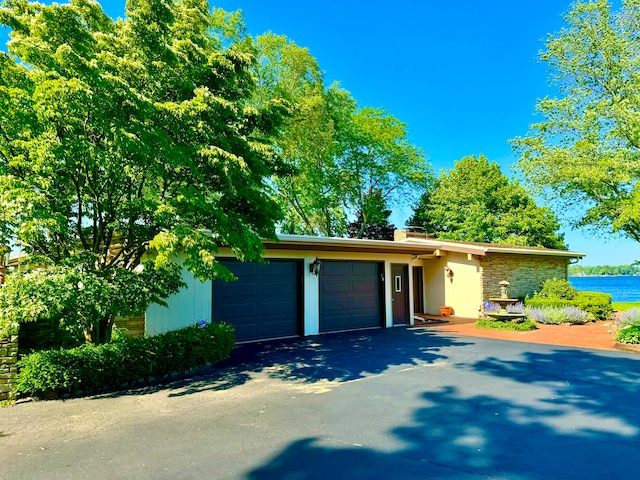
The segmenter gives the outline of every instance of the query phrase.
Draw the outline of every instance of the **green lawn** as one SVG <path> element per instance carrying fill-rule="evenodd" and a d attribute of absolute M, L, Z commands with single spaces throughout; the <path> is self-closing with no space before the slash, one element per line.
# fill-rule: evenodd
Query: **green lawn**
<path fill-rule="evenodd" d="M 634 308 L 640 308 L 640 302 L 613 302 L 612 305 L 614 310 L 621 311 L 625 311 Z"/>

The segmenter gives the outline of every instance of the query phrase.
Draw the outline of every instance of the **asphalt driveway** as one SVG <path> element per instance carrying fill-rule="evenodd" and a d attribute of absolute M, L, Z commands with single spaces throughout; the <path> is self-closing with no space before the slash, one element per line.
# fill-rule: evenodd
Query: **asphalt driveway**
<path fill-rule="evenodd" d="M 636 475 L 640 462 L 640 355 L 448 335 L 420 328 L 396 328 L 239 346 L 231 360 L 194 376 L 126 392 L 81 399 L 26 403 L 0 410 L 0 479 L 109 479 L 116 478 L 157 479 L 442 479 L 502 478 L 507 479 L 621 479 Z"/>

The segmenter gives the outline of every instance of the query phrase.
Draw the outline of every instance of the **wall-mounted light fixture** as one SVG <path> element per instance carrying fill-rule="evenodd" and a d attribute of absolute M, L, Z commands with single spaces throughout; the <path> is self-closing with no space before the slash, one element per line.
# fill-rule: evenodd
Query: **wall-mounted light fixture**
<path fill-rule="evenodd" d="M 453 282 L 453 278 L 454 274 L 453 270 L 450 267 L 446 266 L 445 265 L 444 270 L 446 275 L 450 282 Z"/>
<path fill-rule="evenodd" d="M 321 266 L 321 262 L 317 257 L 314 261 L 310 263 L 310 273 L 317 276 L 319 274 Z"/>

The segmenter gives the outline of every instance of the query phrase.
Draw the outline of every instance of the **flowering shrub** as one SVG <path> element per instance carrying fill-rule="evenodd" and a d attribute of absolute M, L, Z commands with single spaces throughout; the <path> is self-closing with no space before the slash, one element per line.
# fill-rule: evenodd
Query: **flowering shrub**
<path fill-rule="evenodd" d="M 489 301 L 483 301 L 483 311 L 486 313 L 492 313 L 500 311 L 500 305 L 497 303 Z M 523 302 L 517 302 L 517 303 L 509 305 L 506 308 L 508 313 L 523 313 L 524 309 L 524 305 Z"/>
<path fill-rule="evenodd" d="M 588 313 L 575 307 L 566 307 L 562 308 L 554 307 L 546 307 L 544 308 L 526 308 L 525 312 L 529 318 L 539 323 L 550 324 L 560 324 L 564 323 L 577 324 L 583 324 L 589 322 L 590 318 Z"/>
<path fill-rule="evenodd" d="M 510 313 L 524 313 L 524 303 L 522 302 L 518 302 L 507 306 L 507 311 Z"/>
<path fill-rule="evenodd" d="M 630 326 L 640 326 L 640 308 L 633 308 L 626 311 L 621 314 L 619 318 L 619 327 L 624 328 Z"/>
<path fill-rule="evenodd" d="M 500 309 L 500 305 L 496 303 L 488 301 L 484 301 L 483 304 L 483 310 L 485 313 L 489 313 L 498 312 Z"/>

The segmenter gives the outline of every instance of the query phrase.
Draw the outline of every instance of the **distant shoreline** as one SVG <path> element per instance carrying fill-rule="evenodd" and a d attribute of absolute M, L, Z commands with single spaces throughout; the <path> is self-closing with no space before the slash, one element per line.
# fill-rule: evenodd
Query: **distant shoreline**
<path fill-rule="evenodd" d="M 595 277 L 599 278 L 606 277 L 640 277 L 640 274 L 631 275 L 617 274 L 603 274 L 599 275 L 589 274 L 580 274 L 576 275 L 569 275 L 569 278 L 577 277 L 578 278 L 590 278 Z"/>

